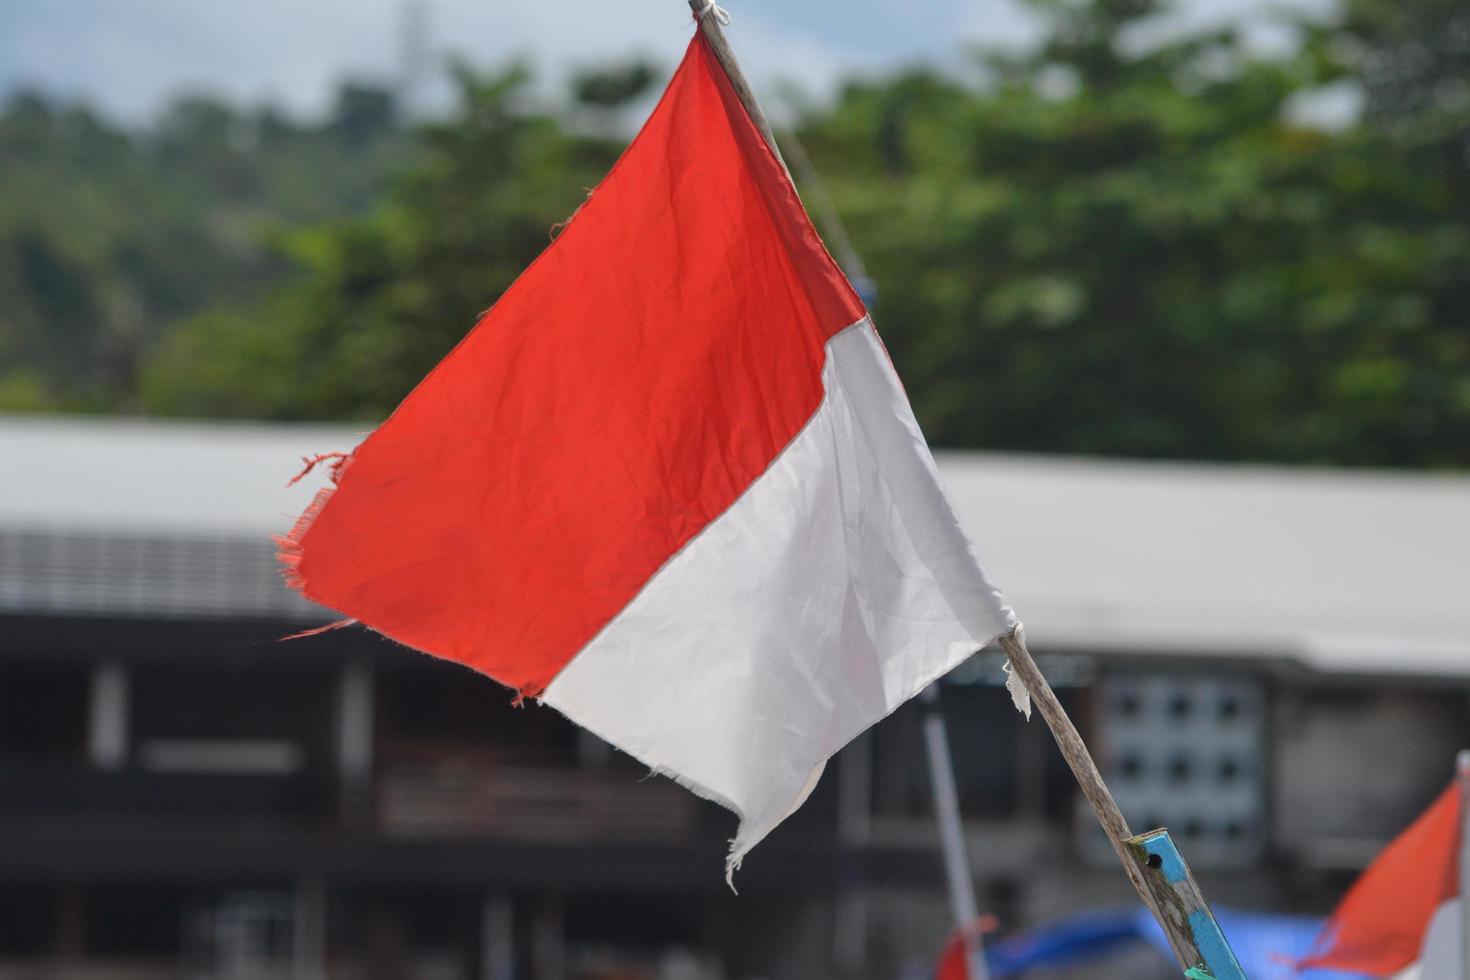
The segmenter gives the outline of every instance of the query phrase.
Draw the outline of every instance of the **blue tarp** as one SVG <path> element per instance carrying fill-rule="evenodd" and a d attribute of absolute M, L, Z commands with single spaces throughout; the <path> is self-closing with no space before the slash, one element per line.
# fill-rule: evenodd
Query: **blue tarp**
<path fill-rule="evenodd" d="M 1099 960 L 1127 945 L 1143 942 L 1155 947 L 1167 961 L 1173 958 L 1160 927 L 1145 908 L 1087 912 L 1007 939 L 987 948 L 987 958 L 994 978 L 1021 977 L 1033 967 L 1081 964 Z M 1323 921 L 1313 918 L 1263 914 L 1216 908 L 1216 918 L 1249 980 L 1368 980 L 1361 975 L 1321 969 L 1297 973 L 1291 962 L 1307 955 L 1320 932 Z"/>
<path fill-rule="evenodd" d="M 1025 971 L 1037 967 L 1087 963 L 1104 957 L 1122 946 L 1143 940 L 1137 916 L 1129 908 L 1085 913 L 1042 926 L 987 947 L 986 956 L 992 976 L 998 978 L 1023 976 Z"/>

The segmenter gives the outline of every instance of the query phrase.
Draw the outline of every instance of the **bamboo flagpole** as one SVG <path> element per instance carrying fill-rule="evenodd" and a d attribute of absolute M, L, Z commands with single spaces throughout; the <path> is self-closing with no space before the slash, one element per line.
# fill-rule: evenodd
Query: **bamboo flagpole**
<path fill-rule="evenodd" d="M 1202 980 L 1245 980 L 1196 883 L 1165 830 L 1158 830 L 1134 837 L 1082 739 L 1026 647 L 1023 630 L 1019 624 L 998 639 L 1014 673 L 1035 702 L 1138 895 L 1160 923 L 1187 977 Z M 784 167 L 771 127 L 738 63 L 722 29 L 730 22 L 727 13 L 713 0 L 687 0 L 696 22 L 750 117 Z M 971 967 L 971 980 L 981 980 L 986 975 Z M 963 915 L 963 895 L 959 896 L 956 914 Z M 967 951 L 979 949 L 972 938 L 967 943 Z"/>
<path fill-rule="evenodd" d="M 736 59 L 722 29 L 730 23 L 729 17 L 725 10 L 712 0 L 688 0 L 688 4 L 700 29 L 709 42 L 711 49 L 729 77 L 731 84 L 751 118 L 773 151 L 779 154 L 771 127 Z"/>
<path fill-rule="evenodd" d="M 1026 689 L 1051 731 L 1083 794 L 1091 805 L 1107 837 L 1136 891 L 1158 918 L 1162 916 L 1127 843 L 1133 835 L 1083 740 L 1047 681 L 1038 668 L 1025 643 L 1023 628 L 1019 625 L 1000 638 L 999 644 L 1005 653 L 1013 671 Z"/>
<path fill-rule="evenodd" d="M 1012 668 L 1045 720 L 1136 892 L 1159 922 L 1187 977 L 1220 980 L 1246 980 L 1194 879 L 1166 831 L 1161 829 L 1134 836 L 1077 730 L 1028 651 L 1020 623 L 998 639 Z"/>

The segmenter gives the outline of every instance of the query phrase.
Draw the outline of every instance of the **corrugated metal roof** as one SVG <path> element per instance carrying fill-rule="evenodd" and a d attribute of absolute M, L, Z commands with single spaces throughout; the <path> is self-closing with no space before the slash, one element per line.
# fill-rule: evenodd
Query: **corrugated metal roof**
<path fill-rule="evenodd" d="M 259 615 L 318 621 L 326 614 L 286 589 L 275 567 L 272 536 L 288 528 L 326 478 L 317 472 L 289 489 L 284 484 L 301 469 L 301 456 L 354 445 L 361 432 L 343 427 L 0 416 L 0 611 L 187 617 Z"/>
<path fill-rule="evenodd" d="M 940 472 L 993 577 L 1005 588 L 1038 648 L 1154 653 L 1292 657 L 1329 671 L 1470 676 L 1470 477 L 940 452 Z M 305 454 L 353 448 L 363 431 L 354 427 L 0 417 L 0 608 L 174 615 L 311 614 L 274 579 L 268 536 L 286 529 L 326 478 L 318 472 L 289 490 L 284 487 Z"/>

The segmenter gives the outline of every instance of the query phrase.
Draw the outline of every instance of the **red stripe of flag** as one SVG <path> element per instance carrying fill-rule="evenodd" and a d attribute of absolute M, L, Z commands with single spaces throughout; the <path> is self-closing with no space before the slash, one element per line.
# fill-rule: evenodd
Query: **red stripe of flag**
<path fill-rule="evenodd" d="M 340 468 L 340 483 L 314 506 L 282 545 L 290 578 L 303 594 L 412 647 L 465 663 L 527 694 L 538 694 L 675 552 L 731 505 L 795 436 L 823 398 L 825 341 L 864 315 L 861 304 L 818 240 L 783 170 L 746 114 L 702 36 L 697 33 L 668 89 L 640 135 L 559 236 L 458 346 Z"/>

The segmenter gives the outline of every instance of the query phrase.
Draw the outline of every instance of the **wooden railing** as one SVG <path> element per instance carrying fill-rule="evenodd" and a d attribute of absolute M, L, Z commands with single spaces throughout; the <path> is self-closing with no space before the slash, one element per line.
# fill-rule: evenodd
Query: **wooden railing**
<path fill-rule="evenodd" d="M 692 832 L 698 801 L 682 788 L 661 777 L 642 779 L 627 770 L 522 767 L 493 763 L 469 755 L 384 761 L 377 785 L 377 822 L 383 834 L 473 836 L 530 840 L 661 839 L 684 837 Z"/>

